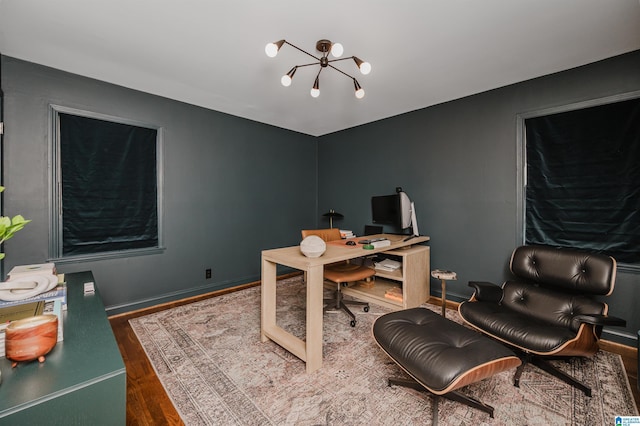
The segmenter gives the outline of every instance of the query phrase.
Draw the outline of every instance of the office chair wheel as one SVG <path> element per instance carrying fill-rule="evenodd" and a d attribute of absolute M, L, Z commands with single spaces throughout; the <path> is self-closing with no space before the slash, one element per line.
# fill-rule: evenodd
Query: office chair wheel
<path fill-rule="evenodd" d="M 363 308 L 364 312 L 369 312 L 370 308 L 368 305 Z"/>
<path fill-rule="evenodd" d="M 350 325 L 352 326 L 350 327 L 354 327 L 356 326 L 356 322 L 355 320 L 351 320 Z"/>

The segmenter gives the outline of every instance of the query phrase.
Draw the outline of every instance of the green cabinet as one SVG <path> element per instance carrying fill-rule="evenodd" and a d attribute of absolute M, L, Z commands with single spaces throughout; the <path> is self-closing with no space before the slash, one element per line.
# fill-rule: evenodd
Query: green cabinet
<path fill-rule="evenodd" d="M 11 362 L 5 358 L 0 358 L 0 369 L 2 373 L 2 382 L 0 386 L 0 425 L 85 425 L 124 425 L 126 421 L 126 374 L 125 367 L 96 285 L 96 294 L 84 295 L 84 283 L 95 281 L 91 272 L 65 274 L 68 290 L 68 307 L 64 315 L 64 340 L 58 343 L 41 364 L 36 361 L 18 364 L 16 368 L 11 368 Z"/>

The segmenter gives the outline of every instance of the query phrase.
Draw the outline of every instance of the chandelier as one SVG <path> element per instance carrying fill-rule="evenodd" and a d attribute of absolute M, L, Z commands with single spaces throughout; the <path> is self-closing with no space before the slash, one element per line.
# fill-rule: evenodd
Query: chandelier
<path fill-rule="evenodd" d="M 268 57 L 275 57 L 282 46 L 286 44 L 317 60 L 309 64 L 296 65 L 280 79 L 283 86 L 287 87 L 291 85 L 294 75 L 298 68 L 310 66 L 319 65 L 319 69 L 312 88 L 310 91 L 311 96 L 315 98 L 320 95 L 319 80 L 320 74 L 322 70 L 328 67 L 333 69 L 353 80 L 355 93 L 356 98 L 360 99 L 364 97 L 365 92 L 355 78 L 343 71 L 333 65 L 336 62 L 352 59 L 362 74 L 367 75 L 371 70 L 371 65 L 355 56 L 340 58 L 343 53 L 343 46 L 339 43 L 333 43 L 329 40 L 324 39 L 320 40 L 316 43 L 316 50 L 321 53 L 320 57 L 314 55 L 290 43 L 283 39 L 276 42 L 267 44 L 265 50 Z M 328 59 L 330 53 L 335 59 Z"/>

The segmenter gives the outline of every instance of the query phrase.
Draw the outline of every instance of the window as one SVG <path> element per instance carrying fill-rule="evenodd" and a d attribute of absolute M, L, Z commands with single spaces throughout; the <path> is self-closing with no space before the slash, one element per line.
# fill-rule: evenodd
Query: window
<path fill-rule="evenodd" d="M 524 119 L 525 154 L 524 199 L 524 243 L 529 244 L 545 244 L 562 247 L 577 247 L 611 255 L 620 263 L 640 265 L 640 97 L 530 117 Z"/>
<path fill-rule="evenodd" d="M 161 190 L 159 177 L 160 153 L 160 128 L 115 118 L 53 106 L 53 177 L 51 257 L 57 259 L 74 258 L 89 258 L 109 256 L 130 256 L 132 251 L 142 254 L 161 248 L 160 213 Z"/>

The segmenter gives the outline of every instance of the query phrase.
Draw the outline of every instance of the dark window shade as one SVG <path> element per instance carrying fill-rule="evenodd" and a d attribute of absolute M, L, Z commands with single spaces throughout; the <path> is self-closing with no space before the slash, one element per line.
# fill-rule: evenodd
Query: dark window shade
<path fill-rule="evenodd" d="M 60 133 L 60 148 L 62 183 L 62 256 L 98 253 L 158 246 L 157 179 L 157 130 L 61 113 L 59 117 Z"/>
<path fill-rule="evenodd" d="M 527 244 L 548 244 L 553 246 L 581 248 L 612 255 L 618 262 L 640 264 L 640 98 L 535 118 L 525 119 L 527 167 L 525 238 Z"/>

